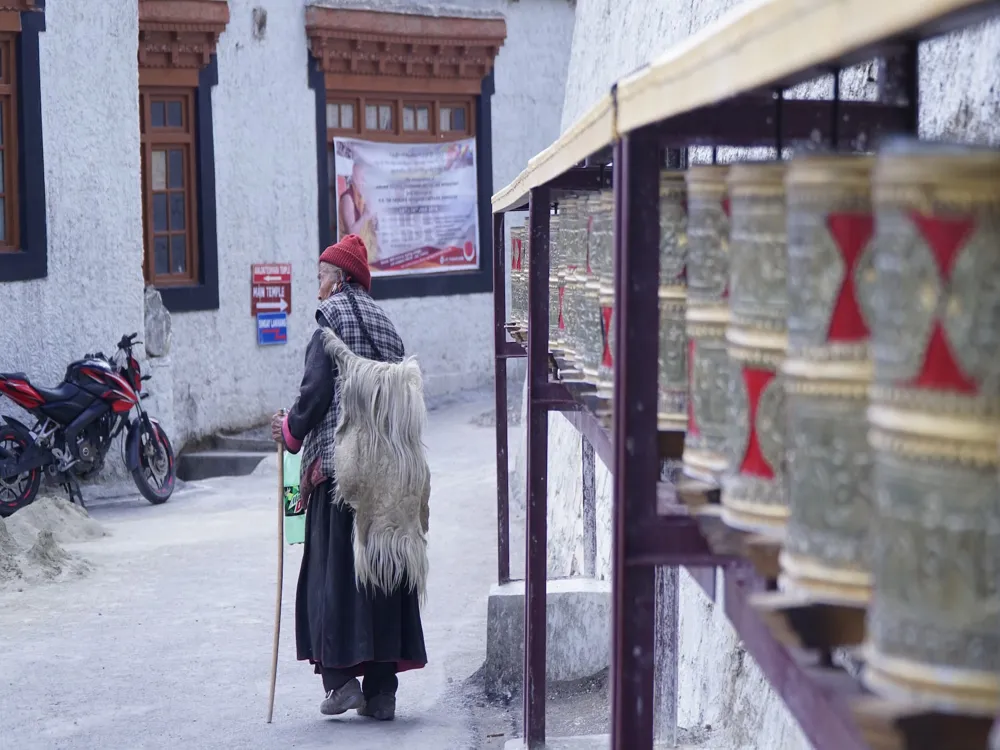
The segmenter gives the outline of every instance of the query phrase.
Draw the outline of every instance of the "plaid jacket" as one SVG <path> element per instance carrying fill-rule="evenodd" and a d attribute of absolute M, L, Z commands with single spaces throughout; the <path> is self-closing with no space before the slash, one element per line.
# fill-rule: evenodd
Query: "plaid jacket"
<path fill-rule="evenodd" d="M 404 346 L 394 326 L 388 317 L 363 288 L 355 284 L 348 284 L 346 288 L 319 304 L 316 315 L 319 326 L 310 342 L 306 355 L 306 364 L 299 397 L 289 413 L 287 426 L 295 439 L 303 440 L 302 451 L 300 490 L 304 498 L 319 481 L 334 478 L 335 433 L 339 415 L 340 394 L 336 365 L 323 347 L 322 328 L 330 328 L 357 355 L 380 361 L 402 361 L 405 355 Z"/>

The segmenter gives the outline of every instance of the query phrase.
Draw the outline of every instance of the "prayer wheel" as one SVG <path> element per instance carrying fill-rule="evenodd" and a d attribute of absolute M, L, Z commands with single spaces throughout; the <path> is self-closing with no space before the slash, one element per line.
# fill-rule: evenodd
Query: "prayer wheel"
<path fill-rule="evenodd" d="M 582 355 L 578 333 L 582 311 L 582 296 L 585 273 L 582 266 L 585 261 L 585 225 L 583 199 L 574 197 L 565 201 L 565 217 L 567 240 L 565 258 L 565 283 L 562 291 L 561 316 L 560 326 L 563 336 L 564 362 L 565 368 L 562 374 L 565 379 L 578 380 L 582 378 Z"/>
<path fill-rule="evenodd" d="M 723 520 L 731 527 L 763 533 L 782 529 L 788 516 L 784 477 L 785 453 L 785 391 L 780 369 L 787 349 L 787 312 L 788 308 L 785 179 L 784 163 L 736 164 L 729 169 L 728 186 L 731 205 L 729 298 L 730 319 L 726 332 L 727 349 L 732 365 L 729 385 L 727 455 L 729 468 L 722 487 Z"/>
<path fill-rule="evenodd" d="M 788 221 L 788 354 L 784 364 L 788 441 L 787 485 L 790 514 L 781 560 L 783 588 L 800 591 L 817 600 L 865 605 L 870 597 L 870 531 L 872 522 L 871 457 L 867 439 L 866 411 L 873 366 L 869 357 L 870 319 L 868 304 L 875 273 L 871 192 L 872 158 L 861 156 L 809 156 L 791 162 L 786 180 Z"/>
<path fill-rule="evenodd" d="M 605 221 L 601 213 L 601 193 L 593 192 L 588 194 L 582 204 L 581 236 L 584 241 L 584 279 L 580 303 L 580 313 L 574 321 L 571 333 L 574 349 L 578 352 L 582 375 L 582 381 L 596 389 L 598 378 L 598 368 L 601 352 L 600 317 L 600 281 L 599 270 L 606 257 L 610 261 L 610 217 Z M 607 241 L 607 248 L 602 246 Z"/>
<path fill-rule="evenodd" d="M 586 223 L 586 249 L 585 264 L 587 272 L 583 289 L 582 306 L 579 329 L 574 333 L 578 348 L 582 355 L 583 380 L 597 389 L 599 368 L 603 347 L 600 294 L 601 280 L 605 267 L 611 264 L 611 216 L 605 212 L 605 204 L 601 193 L 595 192 L 588 195 L 585 203 Z"/>
<path fill-rule="evenodd" d="M 730 365 L 725 342 L 725 332 L 729 317 L 727 303 L 728 291 L 730 222 L 726 180 L 728 166 L 692 166 L 686 173 L 688 211 L 687 218 L 687 304 L 685 316 L 688 345 L 687 357 L 689 389 L 688 420 L 683 459 L 685 473 L 711 481 L 719 479 L 726 469 L 726 428 Z"/>
<path fill-rule="evenodd" d="M 664 171 L 660 179 L 660 266 L 658 295 L 659 311 L 658 394 L 657 413 L 658 429 L 682 431 L 687 427 L 687 340 L 685 329 L 686 291 L 687 223 L 685 174 L 680 171 Z"/>
<path fill-rule="evenodd" d="M 530 264 L 530 228 L 526 225 L 520 228 L 518 237 L 519 259 L 519 291 L 520 295 L 519 304 L 519 311 L 520 315 L 518 328 L 520 336 L 526 340 L 528 334 L 529 296 L 529 285 L 528 280 Z"/>
<path fill-rule="evenodd" d="M 597 413 L 606 427 L 610 428 L 613 417 L 615 322 L 614 263 L 614 195 L 612 190 L 603 190 L 601 194 L 598 212 L 601 228 L 597 243 L 598 257 L 592 259 L 595 273 L 598 277 L 598 294 L 600 334 L 599 353 L 597 360 L 597 395 L 600 404 Z"/>
<path fill-rule="evenodd" d="M 899 696 L 940 710 L 993 715 L 1000 709 L 1000 482 L 997 446 L 1000 433 L 1000 152 L 901 141 L 888 147 L 877 159 L 873 180 L 873 202 L 876 219 L 876 274 L 873 289 L 871 347 L 874 370 L 868 413 L 876 515 L 872 560 L 873 592 L 867 627 L 870 644 L 864 680 L 869 688 L 889 698 Z"/>
<path fill-rule="evenodd" d="M 526 321 L 526 307 L 524 303 L 526 296 L 526 279 L 522 261 L 523 257 L 523 247 L 524 227 L 511 227 L 510 232 L 510 270 L 510 284 L 511 292 L 509 329 L 512 335 L 520 336 L 521 330 Z"/>
<path fill-rule="evenodd" d="M 566 247 L 568 236 L 568 228 L 564 223 L 564 214 L 561 213 L 550 217 L 549 272 L 549 351 L 558 356 L 564 350 L 564 343 L 561 336 L 560 324 L 561 306 L 560 291 L 564 282 L 564 275 Z"/>

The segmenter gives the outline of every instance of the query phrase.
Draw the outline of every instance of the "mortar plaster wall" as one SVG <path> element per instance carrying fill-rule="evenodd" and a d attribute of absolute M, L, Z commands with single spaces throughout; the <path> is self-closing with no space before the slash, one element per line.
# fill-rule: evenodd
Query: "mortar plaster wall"
<path fill-rule="evenodd" d="M 318 252 L 315 99 L 308 82 L 305 0 L 229 0 L 230 20 L 217 47 L 219 82 L 212 90 L 220 305 L 219 310 L 173 313 L 171 354 L 143 364 L 153 374 L 147 406 L 164 424 L 177 447 L 220 430 L 235 430 L 262 423 L 277 407 L 290 405 L 297 393 L 305 347 L 314 326 L 316 260 Z M 47 3 L 45 32 L 40 36 L 49 273 L 43 280 L 0 284 L 0 370 L 25 370 L 39 383 L 56 384 L 68 362 L 98 348 L 109 354 L 122 333 L 144 330 L 143 244 L 138 121 L 138 0 L 81 0 Z M 326 5 L 449 15 L 505 15 L 508 37 L 495 62 L 495 93 L 492 100 L 494 186 L 504 185 L 520 170 L 527 158 L 558 136 L 574 13 L 568 0 L 466 0 L 456 3 L 375 3 L 357 0 Z M 396 299 L 384 303 L 410 351 L 420 358 L 429 399 L 492 383 L 492 297 L 481 295 Z M 293 289 L 287 346 L 258 347 L 250 309 L 250 264 L 271 261 L 293 264 Z M 266 31 L 260 39 L 253 34 L 253 11 L 267 9 Z M 4 400 L 0 412 L 16 411 Z"/>

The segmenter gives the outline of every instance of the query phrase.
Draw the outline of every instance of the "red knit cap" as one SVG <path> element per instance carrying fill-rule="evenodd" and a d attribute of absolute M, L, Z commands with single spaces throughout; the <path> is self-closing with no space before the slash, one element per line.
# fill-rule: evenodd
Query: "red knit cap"
<path fill-rule="evenodd" d="M 369 292 L 371 284 L 371 275 L 368 263 L 366 246 L 359 236 L 352 234 L 344 237 L 337 243 L 326 248 L 320 257 L 320 261 L 331 264 L 341 269 Z"/>

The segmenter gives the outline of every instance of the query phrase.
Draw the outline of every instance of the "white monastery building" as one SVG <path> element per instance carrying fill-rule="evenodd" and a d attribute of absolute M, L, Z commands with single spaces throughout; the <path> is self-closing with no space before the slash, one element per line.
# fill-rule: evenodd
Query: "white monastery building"
<path fill-rule="evenodd" d="M 618 80 L 738 5 L 735 0 L 452 0 L 451 4 L 358 0 L 0 0 L 0 371 L 23 370 L 41 384 L 56 384 L 68 362 L 100 347 L 108 352 L 123 333 L 139 331 L 146 342 L 144 369 L 152 374 L 150 411 L 162 420 L 177 449 L 212 433 L 257 425 L 295 397 L 305 346 L 314 325 L 315 264 L 321 250 L 335 239 L 343 187 L 336 176 L 334 139 L 344 137 L 389 144 L 440 143 L 474 139 L 479 240 L 474 264 L 462 271 L 377 277 L 372 288 L 398 326 L 408 351 L 419 356 L 430 398 L 491 385 L 493 376 L 491 194 L 508 183 Z M 679 575 L 680 669 L 677 697 L 679 725 L 721 727 L 720 747 L 808 748 L 808 742 L 740 645 L 723 612 L 682 569 Z M 921 136 L 1000 143 L 1000 27 L 989 25 L 921 45 Z M 583 570 L 581 437 L 561 415 L 552 414 L 549 435 L 549 574 L 554 578 Z M 252 265 L 291 266 L 287 343 L 261 347 L 252 304 Z M 597 461 L 597 579 L 607 579 L 610 569 L 610 475 Z M 524 522 L 524 428 L 512 429 L 512 520 Z M 844 73 L 843 98 L 874 98 L 876 65 Z"/>

